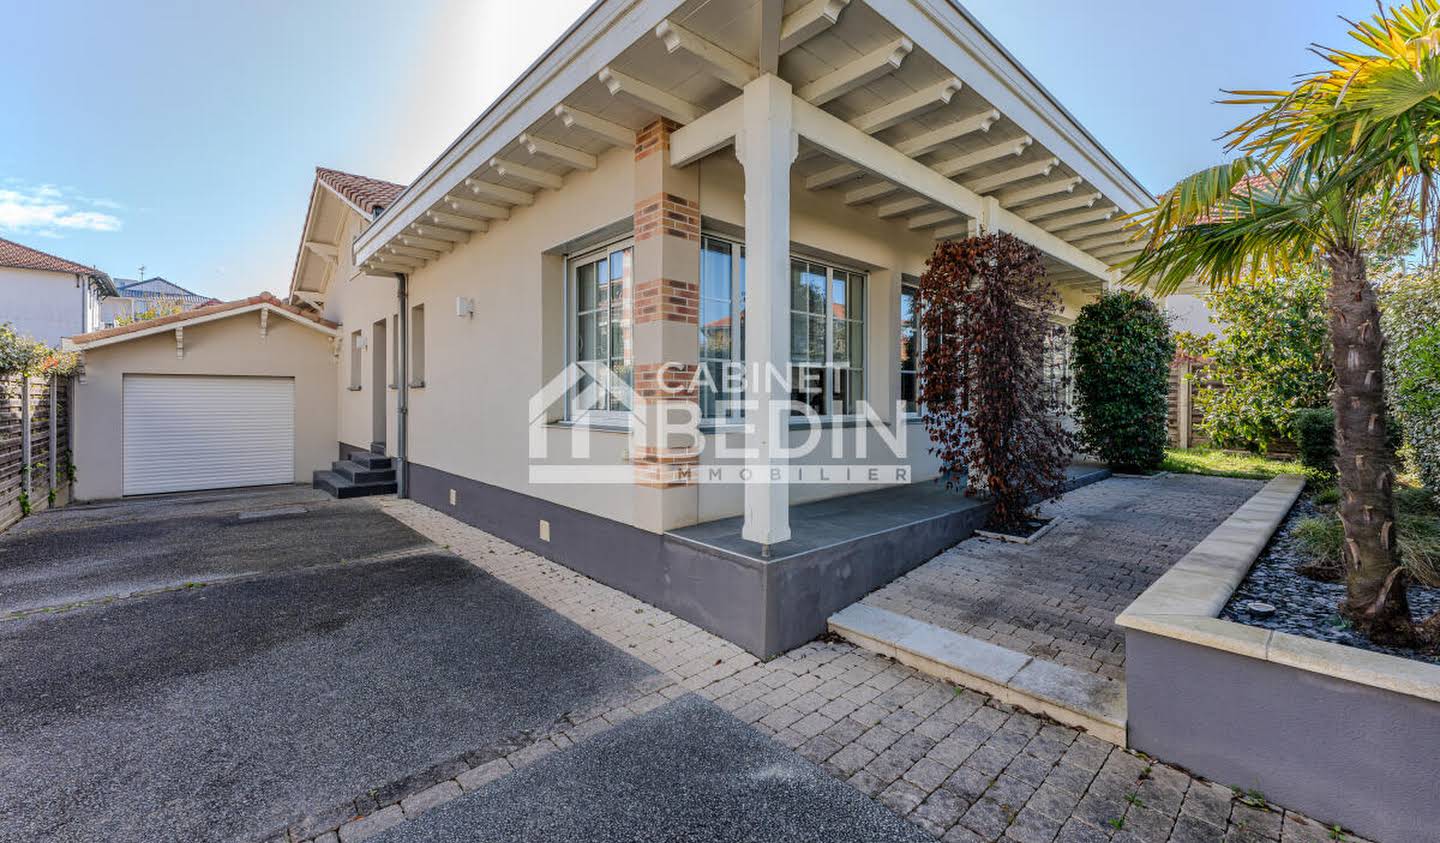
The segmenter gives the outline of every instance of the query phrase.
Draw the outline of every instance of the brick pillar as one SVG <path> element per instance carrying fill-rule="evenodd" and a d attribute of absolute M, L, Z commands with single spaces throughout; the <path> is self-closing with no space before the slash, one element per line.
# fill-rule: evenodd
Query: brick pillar
<path fill-rule="evenodd" d="M 638 413 L 647 423 L 632 433 L 630 459 L 635 472 L 634 525 L 656 533 L 697 522 L 698 495 L 691 472 L 699 462 L 695 443 L 679 436 L 663 437 L 657 427 L 666 414 L 677 420 L 698 405 L 693 380 L 698 361 L 699 275 L 700 221 L 698 175 L 695 169 L 678 169 L 668 166 L 669 138 L 677 124 L 661 118 L 637 133 L 635 156 L 633 339 L 634 384 Z"/>

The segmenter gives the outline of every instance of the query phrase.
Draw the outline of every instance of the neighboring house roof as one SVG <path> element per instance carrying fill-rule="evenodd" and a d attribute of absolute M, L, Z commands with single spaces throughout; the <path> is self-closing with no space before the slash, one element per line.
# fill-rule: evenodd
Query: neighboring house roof
<path fill-rule="evenodd" d="M 334 336 L 339 324 L 314 315 L 300 308 L 285 304 L 268 291 L 247 298 L 205 306 L 192 310 L 74 336 L 67 339 L 67 343 L 81 349 L 142 337 L 168 330 L 254 310 L 266 309 Z"/>
<path fill-rule="evenodd" d="M 119 296 L 129 298 L 163 297 L 180 299 L 192 304 L 218 303 L 218 299 L 191 291 L 162 277 L 158 276 L 142 280 L 119 278 L 114 279 Z"/>
<path fill-rule="evenodd" d="M 0 266 L 83 275 L 94 279 L 102 286 L 102 295 L 116 295 L 117 291 L 109 276 L 98 270 L 0 237 Z"/>
<path fill-rule="evenodd" d="M 405 185 L 322 167 L 316 167 L 316 177 L 369 218 L 373 218 L 377 209 L 382 210 L 390 205 L 405 189 Z"/>

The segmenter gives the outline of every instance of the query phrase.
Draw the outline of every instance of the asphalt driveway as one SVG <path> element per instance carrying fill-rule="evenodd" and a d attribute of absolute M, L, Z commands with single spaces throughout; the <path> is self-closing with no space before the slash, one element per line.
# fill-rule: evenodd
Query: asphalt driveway
<path fill-rule="evenodd" d="M 268 841 L 294 839 L 400 812 L 397 801 L 428 788 L 455 788 L 454 776 L 530 752 L 563 730 L 574 742 L 384 833 L 391 841 L 923 840 L 920 831 L 785 747 L 696 696 L 663 702 L 678 686 L 654 669 L 424 538 L 365 501 L 335 501 L 290 488 L 155 499 L 42 513 L 0 538 L 0 841 Z M 581 737 L 576 722 L 603 725 L 596 712 L 628 710 L 646 713 Z"/>
<path fill-rule="evenodd" d="M 19 841 L 258 840 L 313 813 L 354 814 L 353 800 L 478 751 L 517 743 L 568 712 L 625 694 L 654 671 L 363 503 L 310 500 L 256 531 L 255 500 L 241 496 L 180 518 L 165 506 L 143 505 L 96 513 L 96 524 L 70 512 L 49 532 L 40 516 L 4 540 L 5 607 L 70 604 L 80 593 L 93 602 L 63 611 L 44 611 L 0 623 L 0 839 Z M 106 601 L 105 594 L 180 582 L 174 590 Z M 384 561 L 342 561 L 374 546 L 391 553 Z M 17 599 L 11 587 L 20 578 L 28 585 Z"/>

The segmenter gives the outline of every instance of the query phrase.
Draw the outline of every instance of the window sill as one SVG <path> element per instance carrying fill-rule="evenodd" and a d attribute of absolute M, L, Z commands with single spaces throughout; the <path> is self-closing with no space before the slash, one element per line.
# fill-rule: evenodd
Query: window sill
<path fill-rule="evenodd" d="M 424 380 L 415 380 L 417 381 L 412 381 L 408 384 L 408 388 L 413 389 L 417 389 L 424 388 L 426 384 Z"/>
<path fill-rule="evenodd" d="M 608 422 L 579 422 L 571 420 L 560 420 L 548 423 L 547 427 L 575 430 L 587 430 L 600 432 L 629 434 L 631 430 L 627 424 Z"/>
<path fill-rule="evenodd" d="M 358 392 L 362 390 L 361 386 L 350 385 L 352 386 L 347 386 L 347 391 Z"/>

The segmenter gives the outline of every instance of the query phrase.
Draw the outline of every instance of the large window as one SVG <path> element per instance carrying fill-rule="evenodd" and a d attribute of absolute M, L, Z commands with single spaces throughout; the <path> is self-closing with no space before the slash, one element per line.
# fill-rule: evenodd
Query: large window
<path fill-rule="evenodd" d="M 572 417 L 593 413 L 621 412 L 628 409 L 621 393 L 621 383 L 632 384 L 631 312 L 632 248 L 625 243 L 591 253 L 571 262 L 571 295 L 573 318 L 573 360 L 606 366 L 617 380 L 610 382 L 595 383 L 587 375 L 578 386 L 571 408 Z"/>
<path fill-rule="evenodd" d="M 737 418 L 742 415 L 744 346 L 745 306 L 745 280 L 744 247 L 739 244 L 708 236 L 702 239 L 701 254 L 699 336 L 699 360 L 706 373 L 700 378 L 700 403 L 702 416 L 706 418 Z"/>
<path fill-rule="evenodd" d="M 809 405 L 819 415 L 848 415 L 857 412 L 857 401 L 864 399 L 864 275 L 800 259 L 791 259 L 791 360 L 792 400 Z"/>
<path fill-rule="evenodd" d="M 1071 362 L 1073 353 L 1069 327 L 1055 322 L 1045 338 L 1044 379 L 1047 401 L 1054 412 L 1061 416 L 1069 416 L 1074 403 L 1074 379 L 1071 372 Z"/>
<path fill-rule="evenodd" d="M 899 355 L 900 397 L 907 413 L 917 413 L 919 409 L 918 395 L 919 387 L 919 374 L 923 341 L 920 320 L 920 294 L 918 285 L 902 282 L 899 313 L 900 319 Z"/>
<path fill-rule="evenodd" d="M 819 415 L 843 415 L 857 412 L 856 402 L 864 398 L 864 275 L 797 258 L 791 261 L 791 355 L 792 399 L 810 405 Z M 700 383 L 701 412 L 704 418 L 739 418 L 744 386 L 736 374 L 745 371 L 745 257 L 742 245 L 708 235 L 702 239 L 700 292 L 699 359 L 706 372 Z"/>

